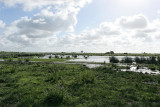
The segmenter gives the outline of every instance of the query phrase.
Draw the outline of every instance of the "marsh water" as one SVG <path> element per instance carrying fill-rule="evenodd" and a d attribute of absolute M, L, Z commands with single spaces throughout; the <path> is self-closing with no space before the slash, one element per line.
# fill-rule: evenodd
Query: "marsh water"
<path fill-rule="evenodd" d="M 67 61 L 70 61 L 68 62 L 60 62 L 58 63 L 70 64 L 74 64 L 72 63 L 68 63 L 70 62 L 74 62 L 76 64 L 82 64 L 88 67 L 89 68 L 94 68 L 99 67 L 104 65 L 102 64 L 88 64 L 91 63 L 110 63 L 110 62 L 109 58 L 112 56 L 84 56 L 80 55 L 75 58 L 72 57 L 74 56 L 68 55 L 56 55 L 57 56 L 59 57 L 57 58 L 65 58 L 69 57 L 70 58 L 74 58 Z M 131 65 L 127 65 L 119 63 L 119 64 L 116 65 L 123 66 L 129 66 L 129 69 L 121 69 L 121 71 L 125 71 L 138 72 L 152 74 L 160 74 L 160 71 L 156 70 L 155 71 L 151 70 L 146 67 L 144 67 L 137 69 L 137 65 L 135 64 Z M 50 57 L 51 56 L 53 58 L 55 58 L 55 55 L 50 55 L 46 55 L 42 57 L 35 57 L 33 58 L 45 59 L 49 59 Z M 127 56 L 116 56 L 115 57 L 119 59 L 117 60 L 121 60 L 125 57 Z M 127 57 L 133 58 L 138 57 L 136 56 L 129 56 Z M 0 61 L 5 61 L 2 59 L 0 59 Z M 145 58 L 148 58 L 146 55 Z M 141 56 L 137 56 L 139 57 L 141 57 Z"/>
<path fill-rule="evenodd" d="M 147 74 L 145 73 L 150 74 L 156 75 L 160 74 L 160 71 L 156 70 L 152 70 L 146 67 L 142 67 L 138 68 L 137 65 L 134 64 L 134 65 L 118 64 L 120 66 L 129 66 L 129 69 L 121 69 L 121 71 L 125 71 L 126 73 L 126 71 L 135 72 L 142 73 Z"/>
<path fill-rule="evenodd" d="M 68 61 L 77 62 L 86 62 L 101 63 L 105 63 L 103 62 L 108 63 L 110 63 L 109 58 L 112 56 L 86 56 L 78 55 L 80 56 L 75 57 L 77 58 L 71 59 Z M 56 56 L 54 55 L 45 55 L 44 57 L 40 57 L 38 58 L 45 59 L 49 59 L 50 56 L 54 58 Z M 64 56 L 60 55 L 56 55 L 60 58 L 65 58 L 69 56 L 71 58 L 73 57 L 70 55 L 62 55 Z M 120 60 L 121 60 L 125 57 L 127 56 L 114 56 L 117 58 Z M 134 58 L 135 58 L 135 56 L 129 56 L 127 57 Z"/>

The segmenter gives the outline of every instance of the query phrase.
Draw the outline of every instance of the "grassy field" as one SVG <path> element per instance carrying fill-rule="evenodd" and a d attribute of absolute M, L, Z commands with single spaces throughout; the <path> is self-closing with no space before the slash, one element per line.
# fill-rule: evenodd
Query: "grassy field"
<path fill-rule="evenodd" d="M 64 58 L 60 59 L 62 58 L 57 58 L 47 59 L 43 59 L 33 58 L 29 58 L 29 61 L 33 61 L 46 62 L 63 62 L 69 60 L 69 59 Z M 13 60 L 17 60 L 19 59 L 15 59 Z M 24 59 L 21 60 L 24 61 Z"/>
<path fill-rule="evenodd" d="M 17 61 L 22 62 L 26 62 L 26 60 L 29 60 L 27 62 L 64 62 L 69 60 L 73 58 L 65 59 L 67 58 L 58 58 L 46 59 L 32 58 L 9 58 L 7 59 L 0 59 L 1 60 L 3 60 L 7 62 Z"/>
<path fill-rule="evenodd" d="M 141 107 L 160 106 L 160 76 L 139 73 L 127 72 L 117 72 L 114 67 L 114 66 L 101 67 L 93 69 L 90 69 L 85 66 L 81 65 L 54 64 L 38 63 L 16 63 L 10 62 L 12 63 L 0 63 L 0 105 L 3 107 L 48 107 L 55 106 L 64 107 L 68 106 L 75 107 L 113 107 L 111 106 L 123 107 L 127 106 L 132 107 Z"/>

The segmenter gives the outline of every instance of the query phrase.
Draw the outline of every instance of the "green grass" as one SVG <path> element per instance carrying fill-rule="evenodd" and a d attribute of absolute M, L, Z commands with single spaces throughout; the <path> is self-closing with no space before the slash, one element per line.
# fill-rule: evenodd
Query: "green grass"
<path fill-rule="evenodd" d="M 33 61 L 42 62 L 64 62 L 68 60 L 70 59 L 62 58 L 57 58 L 49 59 L 45 59 L 33 58 L 29 58 L 29 61 Z M 13 60 L 18 61 L 18 58 L 13 58 Z M 21 58 L 22 61 L 26 60 L 22 58 Z"/>
<path fill-rule="evenodd" d="M 49 107 L 53 106 L 68 107 L 116 107 L 148 107 L 153 106 L 158 107 L 160 104 L 160 76 L 139 73 L 129 72 L 117 72 L 115 69 L 116 65 L 112 64 L 108 65 L 108 67 L 101 67 L 94 69 L 90 69 L 82 65 L 53 64 L 41 63 L 26 63 L 20 64 L 16 63 L 11 63 L 5 64 L 0 64 L 0 106 L 5 107 Z"/>
<path fill-rule="evenodd" d="M 0 58 L 6 57 L 5 58 L 13 57 L 17 58 L 18 57 L 28 57 L 29 55 L 29 57 L 33 56 L 31 57 L 37 56 L 41 56 L 53 54 L 56 55 L 78 55 L 93 56 L 160 56 L 160 53 L 116 53 L 112 54 L 102 53 L 77 53 L 73 52 L 69 53 L 65 52 L 55 53 L 51 52 L 53 53 L 49 52 L 42 52 L 44 53 L 40 52 L 42 53 L 38 52 L 0 52 Z"/>
<path fill-rule="evenodd" d="M 49 62 L 63 62 L 68 60 L 70 59 L 61 58 L 63 59 L 59 58 L 49 59 L 41 59 L 35 58 L 31 58 L 30 61 L 36 61 Z"/>

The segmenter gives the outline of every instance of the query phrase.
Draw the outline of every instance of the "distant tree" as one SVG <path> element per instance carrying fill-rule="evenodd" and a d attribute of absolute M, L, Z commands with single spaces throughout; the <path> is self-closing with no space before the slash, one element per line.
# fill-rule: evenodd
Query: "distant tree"
<path fill-rule="evenodd" d="M 114 54 L 114 51 L 109 51 L 111 52 L 106 52 L 106 54 Z"/>
<path fill-rule="evenodd" d="M 160 64 L 160 56 L 158 56 L 157 59 L 157 63 Z"/>
<path fill-rule="evenodd" d="M 152 57 L 147 58 L 147 63 L 150 64 L 157 64 L 156 57 L 152 56 Z"/>
<path fill-rule="evenodd" d="M 144 64 L 147 63 L 147 59 L 146 58 L 142 56 L 143 57 L 135 57 L 134 60 L 136 63 Z"/>
<path fill-rule="evenodd" d="M 66 56 L 66 59 L 70 59 L 70 56 Z"/>
<path fill-rule="evenodd" d="M 50 59 L 53 57 L 50 55 L 49 58 Z"/>
<path fill-rule="evenodd" d="M 110 51 L 110 54 L 114 54 L 114 51 Z"/>
<path fill-rule="evenodd" d="M 113 56 L 109 58 L 110 62 L 113 63 L 118 63 L 119 62 L 118 58 L 117 58 Z"/>
<path fill-rule="evenodd" d="M 55 55 L 55 58 L 59 58 L 59 56 L 57 55 Z"/>
<path fill-rule="evenodd" d="M 132 58 L 128 57 L 126 57 L 122 59 L 122 63 L 132 63 L 133 62 Z"/>
<path fill-rule="evenodd" d="M 77 55 L 72 55 L 73 58 L 77 58 Z"/>

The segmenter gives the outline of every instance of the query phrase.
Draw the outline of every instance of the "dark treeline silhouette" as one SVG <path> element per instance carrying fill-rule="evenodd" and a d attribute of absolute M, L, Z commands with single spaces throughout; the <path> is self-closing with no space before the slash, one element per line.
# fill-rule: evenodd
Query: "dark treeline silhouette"
<path fill-rule="evenodd" d="M 110 62 L 113 63 L 118 63 L 119 62 L 118 58 L 117 58 L 113 56 L 111 57 L 109 57 Z"/>
<path fill-rule="evenodd" d="M 16 52 L 18 53 L 2 53 L 0 54 L 0 58 L 15 58 L 22 57 L 26 57 L 39 56 L 44 56 L 44 54 L 40 53 L 20 53 Z"/>
<path fill-rule="evenodd" d="M 129 57 L 124 57 L 121 62 L 124 63 L 132 63 L 133 61 L 133 59 Z"/>
<path fill-rule="evenodd" d="M 156 57 L 155 56 L 147 57 L 142 57 L 144 56 L 140 57 L 137 57 L 133 58 L 129 57 L 125 57 L 121 60 L 120 60 L 114 56 L 113 56 L 109 58 L 111 63 L 120 63 L 118 62 L 123 63 L 131 63 L 135 62 L 139 64 L 160 64 L 160 56 Z"/>

